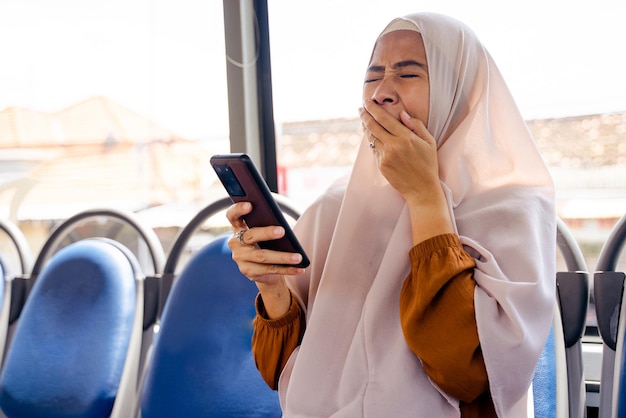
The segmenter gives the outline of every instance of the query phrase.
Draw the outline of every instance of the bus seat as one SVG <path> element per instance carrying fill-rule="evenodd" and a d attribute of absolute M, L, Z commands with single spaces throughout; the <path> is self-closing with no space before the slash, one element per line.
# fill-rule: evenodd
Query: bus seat
<path fill-rule="evenodd" d="M 559 396 L 562 396 L 562 390 L 556 389 L 559 384 L 558 378 L 564 379 L 564 367 L 556 365 L 562 360 L 564 351 L 559 346 L 559 338 L 554 336 L 555 329 L 560 330 L 557 323 L 558 313 L 555 317 L 555 323 L 551 329 L 548 339 L 536 367 L 532 382 L 533 417 L 538 418 L 544 418 L 567 417 L 567 415 L 557 414 L 557 410 L 564 404 L 562 400 L 558 402 Z"/>
<path fill-rule="evenodd" d="M 564 360 L 565 364 L 557 367 L 564 367 L 566 374 L 562 377 L 558 377 L 557 390 L 563 392 L 558 394 L 567 410 L 565 416 L 572 418 L 581 418 L 586 417 L 586 387 L 583 363 L 582 340 L 585 331 L 589 299 L 589 271 L 581 249 L 567 225 L 559 218 L 557 222 L 557 247 L 566 263 L 567 271 L 560 271 L 556 273 L 557 307 L 555 313 L 559 318 L 555 321 L 561 324 L 558 339 L 555 331 L 555 337 L 559 344 L 564 346 L 558 350 L 565 353 Z M 562 358 L 557 363 L 562 364 Z M 554 327 L 556 331 L 560 327 Z"/>
<path fill-rule="evenodd" d="M 596 314 L 599 332 L 603 342 L 599 410 L 599 417 L 605 417 L 626 416 L 626 346 L 625 342 L 626 334 L 626 303 L 624 303 L 624 283 L 626 276 L 624 272 L 616 271 L 617 263 L 626 240 L 626 213 L 620 219 L 613 228 L 609 236 L 601 249 L 594 275 L 594 294 Z"/>
<path fill-rule="evenodd" d="M 538 362 L 532 384 L 532 395 L 535 418 L 582 418 L 586 416 L 586 391 L 582 359 L 582 338 L 585 327 L 589 294 L 588 273 L 586 263 L 580 248 L 564 222 L 558 218 L 557 227 L 557 247 L 565 260 L 568 271 L 556 273 L 556 300 L 552 327 L 546 344 Z"/>
<path fill-rule="evenodd" d="M 227 237 L 211 237 L 207 244 L 185 264 L 186 250 L 191 238 L 210 218 L 219 215 L 233 203 L 227 195 L 210 203 L 196 214 L 178 234 L 170 248 L 160 281 L 158 318 L 160 329 L 155 340 L 146 376 L 143 380 L 141 401 L 136 415 L 144 418 L 177 416 L 194 417 L 217 416 L 264 417 L 281 416 L 277 394 L 265 385 L 253 362 L 251 351 L 252 321 L 254 314 L 254 298 L 257 292 L 256 286 L 241 275 L 232 259 L 230 249 L 226 246 Z M 278 194 L 273 195 L 283 213 L 296 220 L 301 212 L 289 199 Z M 220 336 L 219 329 L 226 333 Z"/>
<path fill-rule="evenodd" d="M 564 346 L 566 375 L 563 380 L 566 384 L 567 403 L 569 411 L 567 416 L 574 418 L 582 418 L 586 416 L 586 386 L 583 362 L 582 345 L 582 340 L 585 330 L 587 313 L 589 301 L 589 274 L 585 266 L 581 266 L 579 271 L 557 272 L 557 299 L 558 313 L 561 317 L 562 331 L 561 339 Z"/>
<path fill-rule="evenodd" d="M 125 370 L 129 351 L 141 338 L 143 309 L 142 303 L 143 294 L 140 267 L 134 255 L 121 244 L 107 238 L 88 238 L 71 244 L 61 249 L 51 257 L 34 284 L 23 307 L 0 377 L 0 406 L 7 417 L 55 418 L 59 417 L 94 418 L 111 416 Z"/>
<path fill-rule="evenodd" d="M 162 313 L 159 332 L 156 337 L 142 392 L 140 416 L 144 418 L 171 417 L 278 417 L 282 415 L 277 394 L 266 385 L 256 368 L 251 352 L 252 321 L 255 315 L 254 301 L 257 293 L 257 287 L 241 274 L 233 260 L 227 244 L 228 236 L 222 236 L 209 243 L 191 258 L 174 282 Z"/>
<path fill-rule="evenodd" d="M 536 367 L 532 382 L 533 416 L 537 418 L 582 418 L 586 416 L 585 409 L 585 394 L 584 377 L 582 369 L 582 356 L 577 339 L 571 338 L 573 325 L 571 321 L 567 322 L 568 314 L 563 315 L 562 308 L 565 299 L 569 299 L 568 303 L 576 305 L 576 301 L 570 298 L 557 297 L 552 326 L 548 338 Z M 586 289 L 583 285 L 580 291 L 583 295 Z M 580 320 L 575 323 L 580 327 Z M 582 303 L 578 303 L 579 309 Z M 568 340 L 568 330 L 570 336 Z"/>
<path fill-rule="evenodd" d="M 84 210 L 57 224 L 53 229 L 39 251 L 30 273 L 13 283 L 10 323 L 13 330 L 21 320 L 21 314 L 45 266 L 55 257 L 58 252 L 73 243 L 90 238 L 107 238 L 119 244 L 121 249 L 128 252 L 138 266 L 136 281 L 136 308 L 132 334 L 124 368 L 111 417 L 128 418 L 137 408 L 140 380 L 143 375 L 154 335 L 155 322 L 159 308 L 159 294 L 160 280 L 165 262 L 164 250 L 155 231 L 142 223 L 134 213 L 112 208 L 95 208 Z"/>

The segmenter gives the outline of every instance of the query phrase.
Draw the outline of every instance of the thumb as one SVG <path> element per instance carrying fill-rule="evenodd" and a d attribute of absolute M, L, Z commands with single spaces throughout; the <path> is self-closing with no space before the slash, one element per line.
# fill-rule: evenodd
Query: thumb
<path fill-rule="evenodd" d="M 420 119 L 411 117 L 404 109 L 400 114 L 400 118 L 403 124 L 415 134 L 424 140 L 428 142 L 434 142 L 434 139 L 430 133 L 427 129 L 424 123 Z"/>

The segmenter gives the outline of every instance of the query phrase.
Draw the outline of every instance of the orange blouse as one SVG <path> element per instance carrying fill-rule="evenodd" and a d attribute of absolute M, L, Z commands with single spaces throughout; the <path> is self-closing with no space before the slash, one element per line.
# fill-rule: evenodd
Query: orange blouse
<path fill-rule="evenodd" d="M 413 247 L 410 252 L 411 270 L 402 287 L 400 298 L 400 320 L 408 347 L 419 357 L 428 376 L 438 387 L 451 396 L 460 400 L 461 416 L 465 418 L 477 417 L 488 418 L 497 416 L 490 396 L 487 374 L 478 336 L 474 307 L 474 288 L 473 271 L 475 263 L 471 256 L 464 251 L 457 236 L 453 234 L 444 234 L 429 239 Z M 262 300 L 258 296 L 252 348 L 258 369 L 269 386 L 276 389 L 280 374 L 293 350 L 298 346 L 305 330 L 304 316 L 294 297 L 289 311 L 280 318 L 272 320 L 267 319 Z"/>

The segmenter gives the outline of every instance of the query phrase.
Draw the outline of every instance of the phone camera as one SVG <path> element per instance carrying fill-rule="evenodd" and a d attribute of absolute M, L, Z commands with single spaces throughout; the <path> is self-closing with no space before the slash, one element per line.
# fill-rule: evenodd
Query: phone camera
<path fill-rule="evenodd" d="M 220 180 L 223 184 L 227 191 L 229 195 L 234 196 L 245 196 L 245 193 L 239 182 L 229 166 L 225 165 L 216 165 L 215 170 Z"/>

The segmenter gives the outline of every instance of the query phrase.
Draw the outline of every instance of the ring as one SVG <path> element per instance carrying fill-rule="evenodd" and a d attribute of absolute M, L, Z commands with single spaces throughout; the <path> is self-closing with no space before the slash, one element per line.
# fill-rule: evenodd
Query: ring
<path fill-rule="evenodd" d="M 246 229 L 242 229 L 235 233 L 234 236 L 242 245 L 248 245 L 244 242 L 243 238 L 243 234 L 247 231 Z"/>

